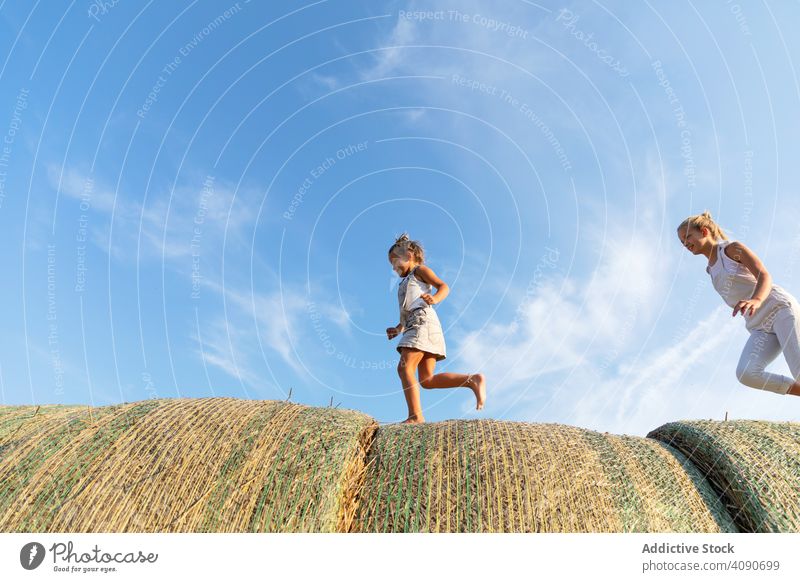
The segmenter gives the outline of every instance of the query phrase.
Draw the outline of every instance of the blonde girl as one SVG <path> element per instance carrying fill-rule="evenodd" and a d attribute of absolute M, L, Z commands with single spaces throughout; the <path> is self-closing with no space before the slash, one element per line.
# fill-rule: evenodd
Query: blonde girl
<path fill-rule="evenodd" d="M 733 311 L 732 315 L 743 314 L 750 336 L 741 355 L 736 372 L 739 381 L 747 386 L 780 394 L 800 395 L 800 305 L 792 295 L 778 285 L 773 284 L 770 274 L 755 253 L 740 242 L 729 239 L 708 212 L 686 218 L 678 227 L 677 234 L 683 245 L 694 255 L 705 255 L 709 261 L 706 270 L 711 277 L 714 287 Z M 782 352 L 787 362 L 793 378 L 764 371 L 766 366 Z"/>
<path fill-rule="evenodd" d="M 420 385 L 425 389 L 458 387 L 465 386 L 472 390 L 476 398 L 476 409 L 481 409 L 485 401 L 485 379 L 483 374 L 434 373 L 435 362 L 446 358 L 446 348 L 441 325 L 433 306 L 446 298 L 450 289 L 424 262 L 424 251 L 420 242 L 411 240 L 405 232 L 389 247 L 388 258 L 395 272 L 402 278 L 398 290 L 398 298 L 400 313 L 400 324 L 386 329 L 388 340 L 392 339 L 402 332 L 402 336 L 397 346 L 400 358 L 397 370 L 400 377 L 408 409 L 408 418 L 402 423 L 423 423 L 424 419 L 420 402 L 420 392 L 415 379 L 415 370 L 418 375 Z M 434 286 L 437 292 L 431 295 Z"/>

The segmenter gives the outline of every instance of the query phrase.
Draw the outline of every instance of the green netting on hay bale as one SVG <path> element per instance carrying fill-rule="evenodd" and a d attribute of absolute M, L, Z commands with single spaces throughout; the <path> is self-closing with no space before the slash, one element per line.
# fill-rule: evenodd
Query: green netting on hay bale
<path fill-rule="evenodd" d="M 0 458 L 0 531 L 85 532 L 265 532 L 346 531 L 350 526 L 364 474 L 364 458 L 375 423 L 370 417 L 353 411 L 309 407 L 284 402 L 243 400 L 228 398 L 151 400 L 111 407 L 65 409 L 43 414 L 44 406 L 33 416 L 31 406 L 24 411 L 1 409 L 0 420 L 16 425 L 0 433 L 0 446 L 8 447 Z"/>
<path fill-rule="evenodd" d="M 380 426 L 367 459 L 367 476 L 353 531 L 368 532 L 701 532 L 736 531 L 735 526 L 711 487 L 681 454 L 655 441 L 642 438 L 609 435 L 562 425 L 476 420 L 472 421 L 452 420 L 435 424 Z"/>
<path fill-rule="evenodd" d="M 107 407 L 93 410 L 87 407 L 57 405 L 53 406 L 33 406 L 5 407 L 0 410 L 0 532 L 4 520 L 22 519 L 19 531 L 26 531 L 27 520 L 24 516 L 22 501 L 39 471 L 52 456 L 58 455 L 85 430 L 96 427 L 96 422 L 119 408 Z"/>
<path fill-rule="evenodd" d="M 751 532 L 800 532 L 800 424 L 747 420 L 730 421 L 687 421 L 668 423 L 652 431 L 648 436 L 679 450 L 703 473 L 727 503 L 729 512 L 741 530 Z"/>
<path fill-rule="evenodd" d="M 19 430 L 31 419 L 37 416 L 57 414 L 60 412 L 67 413 L 78 409 L 82 407 L 59 405 L 47 405 L 41 406 L 25 405 L 23 406 L 0 406 L 0 446 L 9 443 Z"/>

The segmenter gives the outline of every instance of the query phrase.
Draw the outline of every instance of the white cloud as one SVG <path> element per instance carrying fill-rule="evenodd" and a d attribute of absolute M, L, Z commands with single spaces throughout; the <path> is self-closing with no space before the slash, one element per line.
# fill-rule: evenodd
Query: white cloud
<path fill-rule="evenodd" d="M 144 209 L 139 202 L 129 200 L 73 168 L 61 168 L 51 165 L 48 169 L 50 184 L 70 200 L 81 200 L 88 194 L 92 212 L 114 217 L 113 231 L 111 221 L 91 221 L 91 238 L 101 248 L 119 260 L 162 259 L 169 260 L 174 271 L 192 277 L 190 255 L 199 251 L 204 262 L 201 284 L 223 296 L 228 303 L 227 319 L 223 314 L 203 318 L 200 330 L 193 330 L 189 335 L 197 345 L 197 353 L 206 363 L 242 381 L 247 387 L 263 389 L 265 370 L 259 340 L 266 353 L 274 353 L 298 374 L 308 375 L 293 350 L 300 340 L 292 335 L 298 333 L 306 316 L 306 303 L 301 292 L 248 293 L 230 285 L 222 286 L 210 270 L 221 263 L 223 236 L 227 235 L 226 243 L 229 248 L 237 244 L 247 249 L 246 230 L 256 219 L 256 192 L 241 192 L 235 197 L 231 186 L 219 180 L 198 180 L 194 186 L 181 186 L 165 196 L 152 196 Z M 343 330 L 350 330 L 347 315 L 338 307 L 324 303 L 316 306 L 321 312 Z M 140 232 L 144 257 L 136 257 L 137 238 Z"/>
<path fill-rule="evenodd" d="M 221 257 L 223 236 L 227 231 L 227 245 L 249 245 L 244 235 L 246 228 L 254 224 L 259 193 L 248 190 L 234 194 L 233 185 L 207 176 L 198 176 L 194 184 L 182 184 L 171 192 L 151 194 L 145 208 L 139 201 L 130 199 L 123 193 L 114 191 L 98 179 L 71 167 L 62 167 L 52 164 L 46 169 L 51 186 L 69 199 L 80 201 L 85 200 L 88 204 L 86 212 L 107 215 L 110 221 L 102 223 L 90 221 L 91 240 L 105 252 L 120 260 L 164 259 L 171 260 L 185 259 L 195 252 L 215 259 Z M 136 254 L 139 236 L 142 240 L 141 254 Z M 113 213 L 113 230 L 110 219 Z M 217 261 L 205 261 L 213 265 Z"/>
<path fill-rule="evenodd" d="M 490 3 L 483 0 L 444 0 L 437 3 L 434 10 L 441 15 L 436 20 L 408 18 L 409 13 L 433 11 L 429 2 L 411 0 L 405 3 L 392 17 L 396 22 L 389 34 L 379 40 L 379 46 L 387 48 L 373 53 L 373 62 L 358 73 L 362 80 L 381 78 L 401 74 L 439 74 L 464 73 L 467 69 L 480 74 L 484 80 L 500 81 L 517 75 L 480 53 L 505 59 L 532 70 L 541 71 L 552 67 L 552 59 L 545 59 L 532 48 L 536 46 L 535 38 L 541 26 L 551 26 L 552 11 L 546 7 L 523 3 Z M 432 45 L 424 48 L 403 48 L 409 45 Z M 508 34 L 513 26 L 520 30 L 517 34 Z M 406 17 L 401 17 L 399 10 L 405 11 Z"/>
<path fill-rule="evenodd" d="M 637 330 L 644 329 L 663 297 L 672 262 L 669 253 L 657 254 L 653 232 L 657 232 L 664 196 L 661 173 L 654 170 L 653 156 L 648 156 L 640 169 L 643 181 L 636 198 L 642 202 L 634 209 L 622 210 L 610 218 L 607 227 L 589 224 L 581 228 L 579 245 L 585 260 L 599 253 L 596 268 L 583 276 L 568 275 L 562 278 L 551 276 L 538 277 L 537 265 L 529 264 L 534 283 L 525 290 L 516 290 L 509 295 L 522 298 L 513 319 L 505 322 L 492 322 L 468 333 L 456 347 L 460 357 L 486 371 L 492 377 L 497 391 L 517 390 L 520 383 L 558 372 L 566 373 L 588 360 L 599 357 L 611 347 L 622 353 L 637 336 Z M 636 212 L 638 223 L 634 230 L 632 212 Z M 561 269 L 573 266 L 558 265 Z"/>
<path fill-rule="evenodd" d="M 199 332 L 195 331 L 190 335 L 197 344 L 196 354 L 204 361 L 204 365 L 216 367 L 232 377 L 239 379 L 247 388 L 258 389 L 263 388 L 264 382 L 259 381 L 262 376 L 251 364 L 251 357 L 248 353 L 249 337 L 240 327 L 232 325 L 222 317 L 215 317 L 210 322 L 203 325 Z M 213 391 L 213 384 L 209 387 Z"/>
<path fill-rule="evenodd" d="M 630 328 L 648 317 L 646 301 L 658 297 L 658 286 L 663 276 L 658 264 L 652 261 L 652 253 L 645 235 L 639 234 L 628 238 L 619 237 L 618 242 L 606 245 L 600 264 L 588 281 L 568 278 L 563 280 L 549 279 L 536 288 L 535 293 L 520 306 L 514 319 L 503 323 L 493 322 L 469 333 L 457 347 L 461 359 L 472 363 L 492 377 L 496 391 L 515 390 L 523 382 L 557 372 L 567 372 L 589 358 L 596 357 L 611 344 L 620 344 L 622 350 L 633 336 Z"/>
<path fill-rule="evenodd" d="M 309 338 L 304 331 L 311 325 L 310 307 L 303 290 L 284 283 L 281 290 L 267 293 L 245 291 L 227 285 L 223 288 L 219 283 L 206 282 L 206 286 L 223 296 L 227 304 L 227 320 L 221 315 L 213 321 L 210 328 L 214 342 L 214 349 L 205 354 L 206 362 L 235 377 L 241 377 L 246 383 L 248 378 L 258 378 L 270 363 L 263 360 L 274 354 L 301 378 L 311 379 L 318 371 L 306 369 L 302 356 L 308 357 L 307 347 Z M 349 334 L 351 330 L 350 322 L 343 310 L 334 304 L 323 301 L 315 300 L 312 307 L 316 315 L 334 323 L 345 333 Z M 202 341 L 206 342 L 204 329 Z"/>
<path fill-rule="evenodd" d="M 405 45 L 414 44 L 419 40 L 418 24 L 410 20 L 398 18 L 388 38 L 381 42 L 381 47 L 392 47 L 375 52 L 374 61 L 371 66 L 360 71 L 361 80 L 377 79 L 392 75 L 399 69 L 408 64 L 407 59 L 407 49 L 401 47 Z M 409 6 L 413 7 L 417 3 L 411 2 Z"/>
<path fill-rule="evenodd" d="M 294 352 L 293 346 L 297 346 L 298 338 L 292 334 L 301 328 L 306 312 L 307 304 L 300 293 L 287 290 L 282 293 L 278 291 L 264 294 L 257 293 L 253 294 L 243 292 L 227 287 L 224 292 L 226 298 L 238 311 L 244 326 L 250 328 L 256 321 L 259 329 L 252 328 L 250 340 L 255 347 L 259 339 L 263 345 L 279 355 L 284 362 L 298 374 L 305 375 L 306 373 Z"/>
<path fill-rule="evenodd" d="M 311 80 L 323 86 L 332 91 L 338 89 L 340 86 L 340 81 L 334 76 L 321 74 L 313 71 L 310 75 Z"/>
<path fill-rule="evenodd" d="M 707 381 L 720 371 L 724 383 L 730 384 L 734 377 L 732 370 L 716 370 L 707 364 L 713 354 L 717 354 L 734 330 L 727 307 L 721 306 L 691 328 L 690 332 L 675 344 L 657 348 L 643 357 L 634 356 L 620 362 L 619 366 L 604 375 L 600 381 L 581 391 L 583 396 L 565 407 L 573 423 L 581 426 L 643 435 L 665 421 L 687 417 L 697 410 L 696 399 L 709 390 Z"/>
<path fill-rule="evenodd" d="M 593 386 L 572 406 L 566 406 L 562 411 L 571 424 L 610 431 L 643 435 L 664 423 L 682 419 L 710 418 L 721 421 L 728 412 L 730 418 L 752 418 L 798 421 L 800 414 L 778 404 L 777 399 L 785 397 L 747 387 L 739 383 L 735 375 L 736 366 L 747 337 L 741 317 L 732 318 L 730 308 L 722 304 L 691 328 L 690 333 L 671 346 L 657 348 L 640 358 L 635 357 L 621 363 L 616 373 L 607 375 Z M 788 375 L 788 367 L 780 356 L 769 369 Z"/>

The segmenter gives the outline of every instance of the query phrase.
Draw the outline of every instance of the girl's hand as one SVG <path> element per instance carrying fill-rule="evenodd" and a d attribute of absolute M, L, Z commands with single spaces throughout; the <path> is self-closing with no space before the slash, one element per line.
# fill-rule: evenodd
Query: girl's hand
<path fill-rule="evenodd" d="M 391 327 L 386 329 L 387 336 L 389 340 L 393 339 L 395 337 L 399 334 L 399 328 L 397 327 Z"/>
<path fill-rule="evenodd" d="M 414 274 L 420 279 L 437 289 L 436 295 L 438 296 L 438 300 L 436 300 L 429 294 L 424 294 L 420 297 L 430 305 L 444 300 L 449 295 L 449 286 L 443 281 L 426 265 L 419 265 Z"/>
<path fill-rule="evenodd" d="M 762 297 L 766 298 L 772 288 L 772 280 L 771 276 L 761 261 L 755 253 L 743 244 L 735 240 L 725 247 L 723 251 L 726 255 L 735 261 L 744 265 L 756 279 L 757 283 L 752 293 L 752 299 L 739 301 L 732 312 L 734 317 L 739 311 L 744 316 L 748 311 L 751 316 L 762 304 L 764 299 L 756 299 L 756 297 Z"/>
<path fill-rule="evenodd" d="M 738 302 L 734 308 L 732 316 L 736 316 L 738 312 L 742 312 L 743 317 L 749 309 L 749 315 L 752 316 L 755 311 L 762 305 L 763 301 L 759 299 L 750 299 L 748 300 L 743 300 Z"/>

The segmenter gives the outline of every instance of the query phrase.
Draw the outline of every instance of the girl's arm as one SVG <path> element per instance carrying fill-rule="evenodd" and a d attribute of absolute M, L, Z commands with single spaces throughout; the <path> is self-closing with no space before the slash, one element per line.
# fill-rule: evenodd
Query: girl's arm
<path fill-rule="evenodd" d="M 423 281 L 431 285 L 437 289 L 437 291 L 432 297 L 428 294 L 423 294 L 422 296 L 428 304 L 435 304 L 440 302 L 448 296 L 449 292 L 449 286 L 443 281 L 428 267 L 424 265 L 419 265 L 414 273 Z"/>
<path fill-rule="evenodd" d="M 764 265 L 755 253 L 743 244 L 739 242 L 731 242 L 724 250 L 727 256 L 744 265 L 753 275 L 757 281 L 753 296 L 748 300 L 740 301 L 734 309 L 733 313 L 734 317 L 740 310 L 743 315 L 749 310 L 750 316 L 762 304 L 769 294 L 772 288 L 772 280 L 771 276 Z"/>

